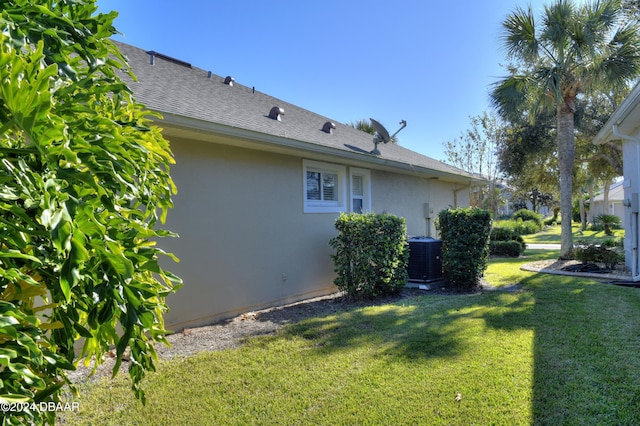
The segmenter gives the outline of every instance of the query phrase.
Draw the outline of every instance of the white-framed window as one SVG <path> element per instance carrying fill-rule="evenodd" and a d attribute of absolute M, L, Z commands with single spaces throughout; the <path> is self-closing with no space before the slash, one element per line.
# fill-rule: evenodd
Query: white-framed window
<path fill-rule="evenodd" d="M 371 211 L 371 195 L 370 172 L 369 170 L 354 168 L 350 168 L 350 211 L 358 213 L 365 213 Z"/>
<path fill-rule="evenodd" d="M 345 211 L 346 209 L 347 190 L 346 179 L 346 167 L 339 165 L 308 160 L 303 160 L 304 213 L 329 213 Z"/>

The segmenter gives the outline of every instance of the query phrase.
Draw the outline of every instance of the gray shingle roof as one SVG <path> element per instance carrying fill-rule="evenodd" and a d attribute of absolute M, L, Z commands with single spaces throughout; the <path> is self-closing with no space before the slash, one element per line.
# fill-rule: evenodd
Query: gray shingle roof
<path fill-rule="evenodd" d="M 322 147 L 329 147 L 341 152 L 359 155 L 362 161 L 373 162 L 382 159 L 413 169 L 417 172 L 427 174 L 431 171 L 437 175 L 460 179 L 470 179 L 471 175 L 459 169 L 395 144 L 380 145 L 381 156 L 374 156 L 369 153 L 374 147 L 372 135 L 260 92 L 236 82 L 231 86 L 224 84 L 224 78 L 188 64 L 178 63 L 157 55 L 151 66 L 150 54 L 145 50 L 126 44 L 114 41 L 128 61 L 138 81 L 130 84 L 136 99 L 153 111 L 251 131 Z M 269 112 L 276 105 L 285 111 L 281 122 L 268 117 Z M 330 135 L 322 131 L 323 124 L 328 121 L 335 123 L 336 127 Z"/>

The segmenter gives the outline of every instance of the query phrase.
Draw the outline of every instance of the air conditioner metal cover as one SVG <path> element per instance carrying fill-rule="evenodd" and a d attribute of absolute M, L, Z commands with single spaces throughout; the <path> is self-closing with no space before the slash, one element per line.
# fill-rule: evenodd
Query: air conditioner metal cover
<path fill-rule="evenodd" d="M 429 237 L 415 237 L 409 239 L 409 260 L 408 269 L 409 281 L 418 282 L 428 282 L 437 281 L 443 279 L 441 254 L 442 250 L 442 241 Z"/>

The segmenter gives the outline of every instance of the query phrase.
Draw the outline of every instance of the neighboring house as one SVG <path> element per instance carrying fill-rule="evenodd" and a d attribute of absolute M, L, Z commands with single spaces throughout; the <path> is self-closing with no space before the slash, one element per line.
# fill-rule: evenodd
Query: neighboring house
<path fill-rule="evenodd" d="M 623 181 L 622 181 L 611 184 L 609 188 L 608 201 L 608 209 L 605 209 L 604 191 L 593 198 L 593 202 L 590 209 L 594 218 L 601 214 L 609 214 L 617 216 L 621 219 L 621 224 L 624 228 L 625 222 L 625 214 L 623 202 L 624 200 L 624 190 Z"/>
<path fill-rule="evenodd" d="M 167 327 L 174 330 L 205 324 L 252 310 L 326 294 L 336 291 L 329 239 L 337 234 L 333 224 L 340 212 L 358 211 L 394 214 L 405 217 L 410 235 L 435 235 L 434 220 L 440 210 L 453 206 L 468 206 L 470 187 L 477 181 L 463 171 L 395 144 L 379 145 L 380 155 L 373 155 L 373 136 L 237 83 L 169 57 L 117 42 L 139 80 L 130 84 L 137 100 L 164 117 L 156 122 L 170 142 L 177 162 L 170 171 L 179 190 L 165 227 L 181 235 L 176 239 L 163 239 L 162 248 L 177 255 L 181 263 L 165 262 L 165 267 L 181 277 L 186 285 L 167 300 L 171 310 L 165 317 Z"/>
<path fill-rule="evenodd" d="M 633 89 L 613 114 L 593 140 L 594 144 L 602 144 L 612 141 L 621 141 L 623 154 L 623 171 L 624 179 L 622 184 L 624 193 L 623 204 L 624 208 L 625 238 L 624 244 L 626 265 L 630 268 L 634 280 L 640 280 L 640 268 L 638 246 L 640 238 L 640 124 L 640 82 Z"/>

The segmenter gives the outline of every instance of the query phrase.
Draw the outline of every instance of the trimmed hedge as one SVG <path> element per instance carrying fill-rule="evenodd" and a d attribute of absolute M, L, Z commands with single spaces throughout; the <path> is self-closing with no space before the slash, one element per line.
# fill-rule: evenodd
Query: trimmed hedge
<path fill-rule="evenodd" d="M 489 245 L 489 239 L 491 228 L 491 217 L 488 211 L 475 208 L 458 208 L 440 211 L 438 219 L 438 225 L 442 242 L 442 261 L 444 273 L 452 287 L 462 290 L 468 290 L 478 287 L 481 278 L 488 265 Z"/>
<path fill-rule="evenodd" d="M 370 299 L 380 296 L 397 293 L 404 287 L 408 278 L 407 270 L 409 254 L 406 225 L 405 219 L 389 214 L 373 214 L 343 213 L 336 219 L 335 226 L 339 233 L 336 237 L 332 238 L 329 243 L 336 251 L 332 257 L 337 275 L 334 282 L 339 289 L 346 292 L 348 296 L 355 298 Z"/>
<path fill-rule="evenodd" d="M 490 236 L 490 243 L 489 247 L 491 255 L 517 257 L 523 254 L 526 247 L 524 240 L 520 235 L 507 228 L 494 227 L 491 231 Z"/>
<path fill-rule="evenodd" d="M 512 240 L 508 241 L 500 240 L 498 241 L 490 241 L 489 247 L 491 255 L 498 256 L 519 257 L 524 251 L 523 246 L 517 241 Z"/>

